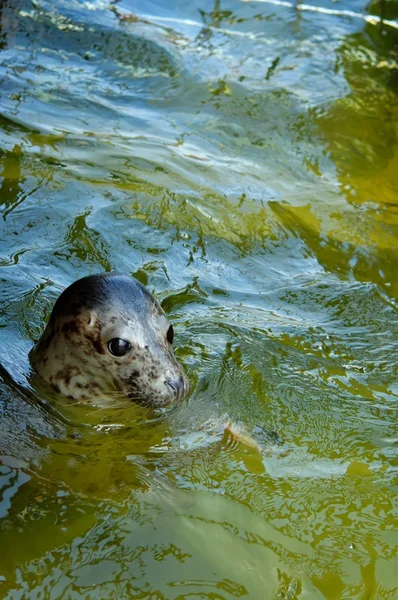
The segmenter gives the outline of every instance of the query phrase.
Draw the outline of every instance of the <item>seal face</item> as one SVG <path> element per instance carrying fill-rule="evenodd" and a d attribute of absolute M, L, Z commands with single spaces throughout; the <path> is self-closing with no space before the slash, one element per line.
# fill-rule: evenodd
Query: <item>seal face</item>
<path fill-rule="evenodd" d="M 38 374 L 64 395 L 79 401 L 96 403 L 113 401 L 128 398 L 140 404 L 156 407 L 164 407 L 184 397 L 188 391 L 188 381 L 173 352 L 173 328 L 159 304 L 142 284 L 129 276 L 110 273 L 88 276 L 77 281 L 67 288 L 56 301 L 48 324 L 39 341 L 30 352 L 31 364 Z"/>

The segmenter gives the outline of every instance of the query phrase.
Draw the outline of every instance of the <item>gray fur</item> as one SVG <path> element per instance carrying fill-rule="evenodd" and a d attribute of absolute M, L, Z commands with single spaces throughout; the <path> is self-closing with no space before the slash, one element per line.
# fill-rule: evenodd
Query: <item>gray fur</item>
<path fill-rule="evenodd" d="M 86 277 L 75 282 L 62 293 L 56 302 L 48 324 L 39 341 L 30 352 L 31 364 L 41 377 L 63 394 L 78 401 L 100 404 L 127 398 L 141 404 L 157 407 L 167 406 L 186 395 L 188 390 L 188 382 L 182 368 L 175 358 L 171 344 L 167 340 L 167 332 L 170 324 L 159 304 L 142 284 L 127 275 L 101 274 Z M 124 357 L 113 356 L 108 349 L 108 342 L 115 337 L 127 340 L 132 346 Z"/>

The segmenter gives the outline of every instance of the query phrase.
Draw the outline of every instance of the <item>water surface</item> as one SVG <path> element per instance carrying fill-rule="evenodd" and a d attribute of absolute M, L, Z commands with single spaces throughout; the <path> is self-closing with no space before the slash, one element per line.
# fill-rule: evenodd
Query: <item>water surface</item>
<path fill-rule="evenodd" d="M 0 595 L 5 598 L 291 599 L 395 598 L 397 594 L 397 527 L 398 201 L 398 30 L 396 2 L 389 2 L 385 28 L 366 18 L 381 7 L 358 0 L 315 0 L 297 10 L 288 2 L 133 1 L 7 0 L 0 7 L 0 186 L 1 367 L 0 476 Z M 61 290 L 80 276 L 113 269 L 134 275 L 158 295 L 175 326 L 177 355 L 189 374 L 193 389 L 189 402 L 161 418 L 135 407 L 101 411 L 61 400 L 31 378 L 27 356 Z M 219 424 L 229 420 L 251 433 L 254 445 L 235 438 Z"/>

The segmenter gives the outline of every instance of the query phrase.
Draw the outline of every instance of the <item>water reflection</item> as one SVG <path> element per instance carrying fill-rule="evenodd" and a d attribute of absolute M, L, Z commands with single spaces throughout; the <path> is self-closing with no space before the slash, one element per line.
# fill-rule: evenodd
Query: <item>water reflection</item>
<path fill-rule="evenodd" d="M 142 11 L 130 2 L 2 3 L 1 92 L 1 331 L 0 359 L 6 371 L 0 387 L 2 416 L 1 533 L 7 552 L 1 560 L 4 596 L 133 597 L 275 598 L 394 596 L 394 494 L 396 483 L 396 230 L 395 40 L 391 31 L 381 38 L 375 26 L 342 10 L 361 13 L 363 4 L 322 5 L 319 12 L 280 3 L 210 2 L 176 6 L 159 2 Z M 115 416 L 52 400 L 47 390 L 34 388 L 26 357 L 61 289 L 85 273 L 113 269 L 132 273 L 157 293 L 175 323 L 177 353 L 188 369 L 195 390 L 188 404 L 160 421 L 134 411 Z M 225 416 L 253 436 L 254 445 L 246 444 L 219 425 Z"/>
<path fill-rule="evenodd" d="M 368 26 L 365 30 L 346 39 L 338 54 L 338 66 L 343 69 L 351 90 L 349 94 L 334 104 L 332 108 L 318 118 L 318 122 L 326 138 L 330 155 L 336 165 L 342 191 L 346 197 L 348 205 L 355 209 L 345 221 L 340 218 L 330 233 L 339 242 L 352 247 L 350 255 L 346 257 L 348 270 L 360 281 L 371 281 L 379 286 L 391 297 L 397 299 L 396 277 L 393 266 L 396 260 L 397 212 L 396 206 L 397 142 L 396 129 L 397 99 L 391 74 L 396 70 L 394 51 L 388 50 L 388 43 L 380 33 Z M 346 246 L 342 253 L 346 254 Z"/>

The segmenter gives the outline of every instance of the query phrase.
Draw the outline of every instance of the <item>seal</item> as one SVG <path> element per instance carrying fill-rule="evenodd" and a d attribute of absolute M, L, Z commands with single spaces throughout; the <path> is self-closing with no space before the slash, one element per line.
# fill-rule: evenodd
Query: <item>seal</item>
<path fill-rule="evenodd" d="M 130 276 L 111 273 L 105 273 L 85 277 L 75 282 L 62 292 L 54 306 L 48 323 L 40 339 L 30 352 L 30 362 L 35 371 L 57 391 L 77 401 L 98 404 L 108 403 L 125 398 L 146 406 L 157 407 L 169 406 L 185 397 L 188 391 L 188 382 L 182 368 L 175 358 L 172 345 L 174 334 L 173 327 L 157 301 L 142 284 Z"/>

